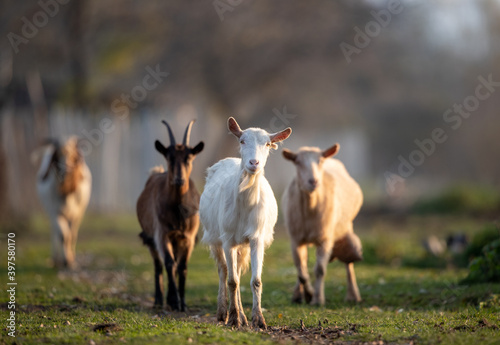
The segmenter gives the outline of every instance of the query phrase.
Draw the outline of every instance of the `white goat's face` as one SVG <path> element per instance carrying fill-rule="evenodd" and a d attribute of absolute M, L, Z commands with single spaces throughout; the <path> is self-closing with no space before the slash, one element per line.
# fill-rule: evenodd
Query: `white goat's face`
<path fill-rule="evenodd" d="M 295 164 L 297 171 L 297 177 L 299 186 L 302 191 L 309 193 L 313 192 L 322 185 L 323 169 L 324 160 L 337 154 L 339 147 L 338 143 L 330 148 L 322 152 L 319 148 L 313 147 L 302 147 L 297 154 L 285 149 L 283 151 L 283 156 Z"/>
<path fill-rule="evenodd" d="M 256 128 L 250 128 L 245 130 L 239 139 L 240 147 L 240 153 L 245 170 L 250 174 L 255 174 L 260 172 L 265 167 L 270 150 L 273 146 L 269 134 L 264 130 Z"/>
<path fill-rule="evenodd" d="M 231 117 L 228 121 L 228 129 L 239 139 L 240 147 L 240 152 L 243 166 L 246 172 L 253 175 L 261 172 L 265 166 L 271 149 L 277 149 L 277 144 L 276 143 L 284 140 L 290 136 L 291 132 L 291 127 L 279 132 L 271 134 L 264 130 L 259 128 L 250 128 L 245 130 L 241 130 L 235 119 Z"/>

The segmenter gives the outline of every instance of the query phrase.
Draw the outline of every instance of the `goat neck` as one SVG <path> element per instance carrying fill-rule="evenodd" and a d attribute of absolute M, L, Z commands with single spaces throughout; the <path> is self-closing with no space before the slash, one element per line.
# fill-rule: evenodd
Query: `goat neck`
<path fill-rule="evenodd" d="M 295 183 L 299 192 L 302 208 L 308 212 L 321 212 L 321 209 L 326 198 L 325 191 L 328 190 L 327 186 L 331 181 L 328 180 L 327 175 L 323 179 L 322 184 L 312 191 L 308 191 L 301 189 L 298 182 Z"/>
<path fill-rule="evenodd" d="M 176 185 L 174 181 L 174 174 L 168 171 L 167 176 L 166 181 L 165 181 L 163 194 L 168 197 L 168 204 L 181 204 L 187 195 L 189 191 L 190 179 L 187 179 L 182 186 Z"/>

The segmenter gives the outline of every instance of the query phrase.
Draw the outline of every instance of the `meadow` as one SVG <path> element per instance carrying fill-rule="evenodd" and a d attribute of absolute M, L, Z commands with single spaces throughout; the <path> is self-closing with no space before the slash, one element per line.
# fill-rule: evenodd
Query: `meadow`
<path fill-rule="evenodd" d="M 290 253 L 287 235 L 282 227 L 277 227 L 274 242 L 265 254 L 262 303 L 268 327 L 267 332 L 249 329 L 236 330 L 217 323 L 215 319 L 218 279 L 215 263 L 204 246 L 198 242 L 188 268 L 187 294 L 188 312 L 184 313 L 153 309 L 153 266 L 149 252 L 138 237 L 139 228 L 135 215 L 120 215 L 114 216 L 88 215 L 82 225 L 77 250 L 78 268 L 74 271 L 55 271 L 50 264 L 50 231 L 46 216 L 37 215 L 13 229 L 0 229 L 2 298 L 0 308 L 2 312 L 0 344 L 280 344 L 297 343 L 332 344 L 500 344 L 500 284 L 460 285 L 459 281 L 467 276 L 468 268 L 455 268 L 451 259 L 445 257 L 435 265 L 419 242 L 431 233 L 441 236 L 454 231 L 463 231 L 471 236 L 485 225 L 488 221 L 456 216 L 365 216 L 354 224 L 365 248 L 365 261 L 355 265 L 358 282 L 363 301 L 358 304 L 344 302 L 346 284 L 344 266 L 338 262 L 329 263 L 325 289 L 327 304 L 323 307 L 291 304 L 291 295 L 297 277 Z M 8 315 L 7 272 L 7 235 L 10 230 L 16 232 L 16 325 L 15 338 L 9 336 L 6 328 Z M 250 317 L 252 299 L 248 272 L 242 280 L 242 299 L 246 314 Z M 309 266 L 314 266 L 314 252 L 311 247 Z"/>

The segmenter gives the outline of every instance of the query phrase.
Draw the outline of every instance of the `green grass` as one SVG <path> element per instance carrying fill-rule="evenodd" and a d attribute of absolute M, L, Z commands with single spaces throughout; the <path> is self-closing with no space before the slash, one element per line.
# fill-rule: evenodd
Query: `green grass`
<path fill-rule="evenodd" d="M 262 303 L 270 332 L 259 332 L 248 329 L 240 331 L 216 324 L 215 319 L 218 279 L 215 265 L 206 248 L 198 244 L 189 265 L 187 292 L 188 314 L 153 311 L 153 267 L 148 250 L 141 244 L 137 222 L 134 215 L 115 216 L 88 216 L 83 224 L 77 248 L 77 255 L 81 268 L 74 272 L 58 272 L 50 268 L 50 233 L 47 221 L 43 216 L 33 217 L 28 228 L 20 228 L 16 231 L 17 333 L 15 339 L 7 336 L 7 330 L 1 326 L 0 344 L 91 344 L 152 344 L 255 344 L 292 343 L 303 340 L 300 330 L 300 319 L 306 328 L 317 331 L 315 343 L 351 343 L 379 341 L 398 344 L 500 344 L 500 284 L 457 285 L 468 274 L 466 269 L 452 270 L 408 267 L 404 265 L 405 259 L 420 256 L 419 238 L 438 230 L 443 234 L 456 228 L 472 233 L 484 225 L 474 220 L 438 217 L 416 217 L 403 220 L 378 219 L 360 222 L 357 228 L 363 243 L 374 248 L 373 254 L 378 260 L 356 264 L 357 279 L 364 302 L 357 304 L 346 303 L 344 299 L 346 291 L 345 272 L 343 265 L 337 262 L 329 264 L 325 289 L 327 304 L 323 307 L 290 304 L 290 300 L 296 277 L 289 251 L 289 241 L 280 228 L 273 244 L 266 253 L 263 279 L 264 287 Z M 246 314 L 250 317 L 252 299 L 248 272 L 242 280 L 242 298 Z M 4 234 L 0 238 L 0 261 L 6 264 L 6 238 Z M 2 290 L 6 290 L 7 268 L 3 263 L 0 269 Z M 321 332 L 338 328 L 337 338 L 321 338 Z M 6 294 L 2 293 L 1 307 L 2 320 L 7 319 Z M 290 336 L 270 336 L 285 327 L 294 331 Z M 106 325 L 102 331 L 93 331 L 95 325 Z M 314 250 L 310 250 L 310 268 L 313 264 Z M 324 330 L 317 328 L 320 322 Z"/>

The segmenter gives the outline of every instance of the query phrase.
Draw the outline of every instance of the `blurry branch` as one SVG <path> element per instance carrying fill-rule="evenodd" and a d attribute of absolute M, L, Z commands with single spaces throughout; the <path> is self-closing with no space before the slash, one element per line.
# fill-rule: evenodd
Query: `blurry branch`
<path fill-rule="evenodd" d="M 35 129 L 35 139 L 37 143 L 43 138 L 48 136 L 48 130 L 47 107 L 45 99 L 43 87 L 39 71 L 35 71 L 29 72 L 26 75 L 26 81 L 28 92 L 33 108 L 33 112 L 35 121 L 34 125 Z"/>
<path fill-rule="evenodd" d="M 10 85 L 12 81 L 13 71 L 13 60 L 12 53 L 10 49 L 2 49 L 0 52 L 0 112 L 7 102 L 9 98 L 9 94 L 11 90 Z"/>
<path fill-rule="evenodd" d="M 83 0 L 73 0 L 69 5 L 68 12 L 66 17 L 68 30 L 68 42 L 69 54 L 73 84 L 73 97 L 74 105 L 79 109 L 87 109 L 89 105 L 88 80 L 87 69 L 87 53 L 84 40 L 84 34 L 85 26 L 87 23 L 87 1 Z"/>
<path fill-rule="evenodd" d="M 11 50 L 7 49 L 4 50 L 0 50 L 0 219 L 5 219 L 8 211 L 7 208 L 7 163 L 3 145 L 3 116 L 2 111 L 7 103 L 9 98 L 9 94 L 11 90 L 10 86 L 12 79 L 13 60 Z"/>

